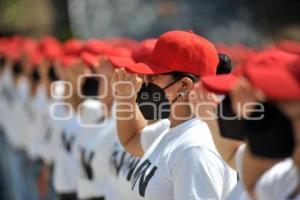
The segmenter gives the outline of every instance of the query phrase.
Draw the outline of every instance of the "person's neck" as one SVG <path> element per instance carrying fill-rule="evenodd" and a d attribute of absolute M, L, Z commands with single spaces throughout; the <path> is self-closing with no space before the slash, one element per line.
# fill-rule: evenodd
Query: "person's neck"
<path fill-rule="evenodd" d="M 190 105 L 182 105 L 180 106 L 176 106 L 171 114 L 169 118 L 170 123 L 170 127 L 172 128 L 177 126 L 184 122 L 189 120 L 193 118 L 194 116 L 195 115 L 191 115 L 191 110 L 189 106 Z"/>
<path fill-rule="evenodd" d="M 243 167 L 242 171 L 243 181 L 245 188 L 253 199 L 255 199 L 254 187 L 258 178 L 262 176 L 266 171 L 279 162 L 283 160 L 281 159 L 269 159 L 256 156 L 251 153 L 248 147 L 247 147 L 244 155 L 243 162 Z"/>

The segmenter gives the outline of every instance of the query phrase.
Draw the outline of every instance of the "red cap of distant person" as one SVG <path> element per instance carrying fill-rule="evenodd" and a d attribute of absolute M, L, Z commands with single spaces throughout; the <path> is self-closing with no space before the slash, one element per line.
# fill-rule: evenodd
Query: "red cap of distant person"
<path fill-rule="evenodd" d="M 55 37 L 49 36 L 45 36 L 47 37 L 43 37 L 39 42 L 39 47 L 41 52 L 42 52 L 46 59 L 51 61 L 54 60 L 58 59 L 62 56 L 63 52 L 62 49 L 61 44 Z"/>
<path fill-rule="evenodd" d="M 35 65 L 39 65 L 43 60 L 43 56 L 41 52 L 37 49 L 27 52 L 27 56 L 28 60 L 29 63 L 34 66 Z"/>
<path fill-rule="evenodd" d="M 110 51 L 105 54 L 108 56 L 124 57 L 131 57 L 132 55 L 132 51 L 127 48 L 123 47 L 113 47 Z"/>
<path fill-rule="evenodd" d="M 80 54 L 83 48 L 84 44 L 81 40 L 75 39 L 70 39 L 63 43 L 62 47 L 65 54 L 81 55 Z"/>
<path fill-rule="evenodd" d="M 14 61 L 16 61 L 20 59 L 21 58 L 21 54 L 22 54 L 20 46 L 19 47 L 18 43 L 14 42 L 10 42 L 10 44 L 9 42 L 4 53 L 6 57 Z"/>
<path fill-rule="evenodd" d="M 112 46 L 108 43 L 104 41 L 97 39 L 91 39 L 84 43 L 83 51 L 88 52 L 95 55 L 104 55 L 111 51 L 112 50 Z"/>
<path fill-rule="evenodd" d="M 231 74 L 207 76 L 201 78 L 201 83 L 209 90 L 216 93 L 223 94 L 228 93 L 232 88 L 240 76 L 245 76 L 246 70 L 253 68 L 254 69 L 261 69 L 269 71 L 273 71 L 280 70 L 288 66 L 292 63 L 296 62 L 298 59 L 298 55 L 288 53 L 283 51 L 277 50 L 272 49 L 267 51 L 260 52 L 250 57 L 245 61 L 240 64 Z"/>
<path fill-rule="evenodd" d="M 204 38 L 189 31 L 173 30 L 175 31 L 170 31 L 163 34 L 159 37 L 151 55 L 150 59 L 146 62 L 138 63 L 128 67 L 129 70 L 139 74 L 161 74 L 175 71 L 189 73 L 200 77 L 202 76 L 211 75 L 216 73 L 217 66 L 219 62 L 218 54 L 213 44 Z"/>
<path fill-rule="evenodd" d="M 286 63 L 286 66 L 284 67 L 270 70 L 269 68 L 257 66 L 249 67 L 245 68 L 244 76 L 251 82 L 252 86 L 262 91 L 266 95 L 268 99 L 273 100 L 300 100 L 300 58 L 299 60 L 291 63 Z"/>

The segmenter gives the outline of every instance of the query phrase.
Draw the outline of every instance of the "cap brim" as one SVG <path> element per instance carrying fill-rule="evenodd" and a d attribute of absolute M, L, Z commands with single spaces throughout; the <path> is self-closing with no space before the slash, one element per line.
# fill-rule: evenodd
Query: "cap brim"
<path fill-rule="evenodd" d="M 273 69 L 261 67 L 252 67 L 254 66 L 246 68 L 245 73 L 246 78 L 250 81 L 253 86 L 261 90 L 269 99 L 278 100 L 287 100 L 300 99 L 300 86 L 297 80 L 293 76 L 286 68 L 278 69 Z"/>
<path fill-rule="evenodd" d="M 150 75 L 159 74 L 168 73 L 173 71 L 175 71 L 169 68 L 163 67 L 150 62 L 145 62 L 143 63 L 138 63 L 125 67 L 125 68 L 131 72 L 144 75 Z"/>
<path fill-rule="evenodd" d="M 111 56 L 107 58 L 109 59 L 109 60 L 112 64 L 113 65 L 118 68 L 123 68 L 121 67 L 127 68 L 127 67 L 135 64 L 134 60 L 130 57 L 123 57 L 115 56 Z"/>
<path fill-rule="evenodd" d="M 216 75 L 203 77 L 201 78 L 201 82 L 207 90 L 219 94 L 225 94 L 229 92 L 233 87 L 238 78 L 239 77 L 233 74 L 226 74 L 224 75 Z"/>

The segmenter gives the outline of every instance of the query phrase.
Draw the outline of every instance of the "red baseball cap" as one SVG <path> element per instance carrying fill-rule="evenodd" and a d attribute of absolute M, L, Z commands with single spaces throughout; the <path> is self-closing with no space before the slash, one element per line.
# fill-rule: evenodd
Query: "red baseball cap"
<path fill-rule="evenodd" d="M 151 38 L 149 39 L 143 40 L 138 47 L 133 53 L 132 57 L 134 61 L 138 63 L 139 62 L 144 62 L 150 59 L 151 56 L 154 48 L 157 42 L 157 39 Z"/>
<path fill-rule="evenodd" d="M 140 62 L 147 61 L 150 57 L 157 41 L 157 39 L 147 39 L 143 41 L 142 41 L 137 49 L 133 52 L 132 57 L 128 57 L 112 56 L 109 57 L 110 62 L 116 67 L 125 67 L 128 69 L 133 65 L 138 62 Z"/>
<path fill-rule="evenodd" d="M 256 50 L 240 44 L 234 45 L 229 45 L 221 43 L 217 43 L 219 44 L 215 44 L 216 48 L 218 52 L 226 55 L 230 57 L 233 62 L 234 66 L 238 65 L 244 61 L 250 56 L 256 53 Z"/>
<path fill-rule="evenodd" d="M 83 51 L 88 52 L 95 55 L 104 55 L 111 51 L 112 50 L 112 46 L 108 43 L 104 41 L 97 39 L 89 39 L 85 44 L 83 48 Z"/>
<path fill-rule="evenodd" d="M 201 78 L 201 83 L 209 90 L 216 93 L 223 94 L 228 93 L 232 88 L 240 76 L 245 76 L 246 70 L 248 71 L 250 68 L 251 74 L 252 70 L 260 69 L 270 71 L 274 71 L 281 70 L 285 68 L 291 64 L 297 61 L 299 57 L 294 54 L 292 54 L 278 50 L 272 49 L 273 50 L 263 51 L 251 56 L 245 61 L 240 64 L 231 74 L 207 76 Z"/>
<path fill-rule="evenodd" d="M 67 54 L 80 55 L 80 54 L 82 50 L 84 45 L 83 42 L 77 39 L 71 39 L 67 40 L 67 41 L 63 43 L 62 47 L 65 54 Z"/>
<path fill-rule="evenodd" d="M 26 53 L 28 61 L 31 65 L 36 65 L 40 64 L 43 60 L 43 56 L 41 52 L 36 48 L 37 49 L 29 51 Z"/>
<path fill-rule="evenodd" d="M 188 31 L 174 30 L 165 33 L 159 37 L 151 55 L 150 59 L 146 62 L 138 63 L 128 67 L 129 70 L 139 74 L 159 74 L 177 71 L 181 72 L 190 73 L 200 77 L 201 76 L 211 75 L 216 73 L 217 66 L 219 62 L 218 54 L 213 44 L 204 38 L 200 36 Z"/>
<path fill-rule="evenodd" d="M 9 44 L 8 44 L 4 53 L 6 57 L 14 61 L 16 61 L 20 59 L 22 54 L 21 49 L 18 43 L 14 42 L 9 42 Z"/>
<path fill-rule="evenodd" d="M 112 47 L 110 51 L 105 54 L 108 56 L 124 57 L 131 57 L 132 55 L 132 51 L 127 48 L 123 47 Z"/>
<path fill-rule="evenodd" d="M 108 37 L 110 38 L 106 38 L 105 41 L 106 41 L 114 47 L 124 47 L 132 51 L 136 49 L 139 44 L 139 42 L 135 40 L 130 38 L 118 37 Z"/>
<path fill-rule="evenodd" d="M 257 66 L 245 68 L 245 72 L 244 76 L 249 80 L 254 87 L 262 91 L 269 99 L 274 100 L 291 100 L 300 99 L 300 59 L 292 63 L 288 63 L 285 67 L 280 68 L 271 70 L 265 67 L 261 67 Z"/>
<path fill-rule="evenodd" d="M 282 50 L 287 52 L 296 54 L 300 55 L 300 42 L 296 41 L 288 40 L 283 40 L 278 42 L 274 45 L 278 48 Z"/>

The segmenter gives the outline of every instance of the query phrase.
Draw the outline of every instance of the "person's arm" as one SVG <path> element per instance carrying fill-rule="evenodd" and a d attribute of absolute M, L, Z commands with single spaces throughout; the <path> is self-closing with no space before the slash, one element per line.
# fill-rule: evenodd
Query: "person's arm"
<path fill-rule="evenodd" d="M 114 90 L 116 105 L 117 130 L 120 142 L 127 151 L 133 155 L 141 157 L 144 153 L 143 149 L 141 145 L 141 140 L 140 136 L 141 132 L 147 124 L 147 122 L 142 115 L 136 103 L 136 95 L 140 88 L 142 84 L 142 80 L 135 74 L 131 74 L 127 73 L 124 69 L 115 69 L 112 79 L 112 86 Z"/>

